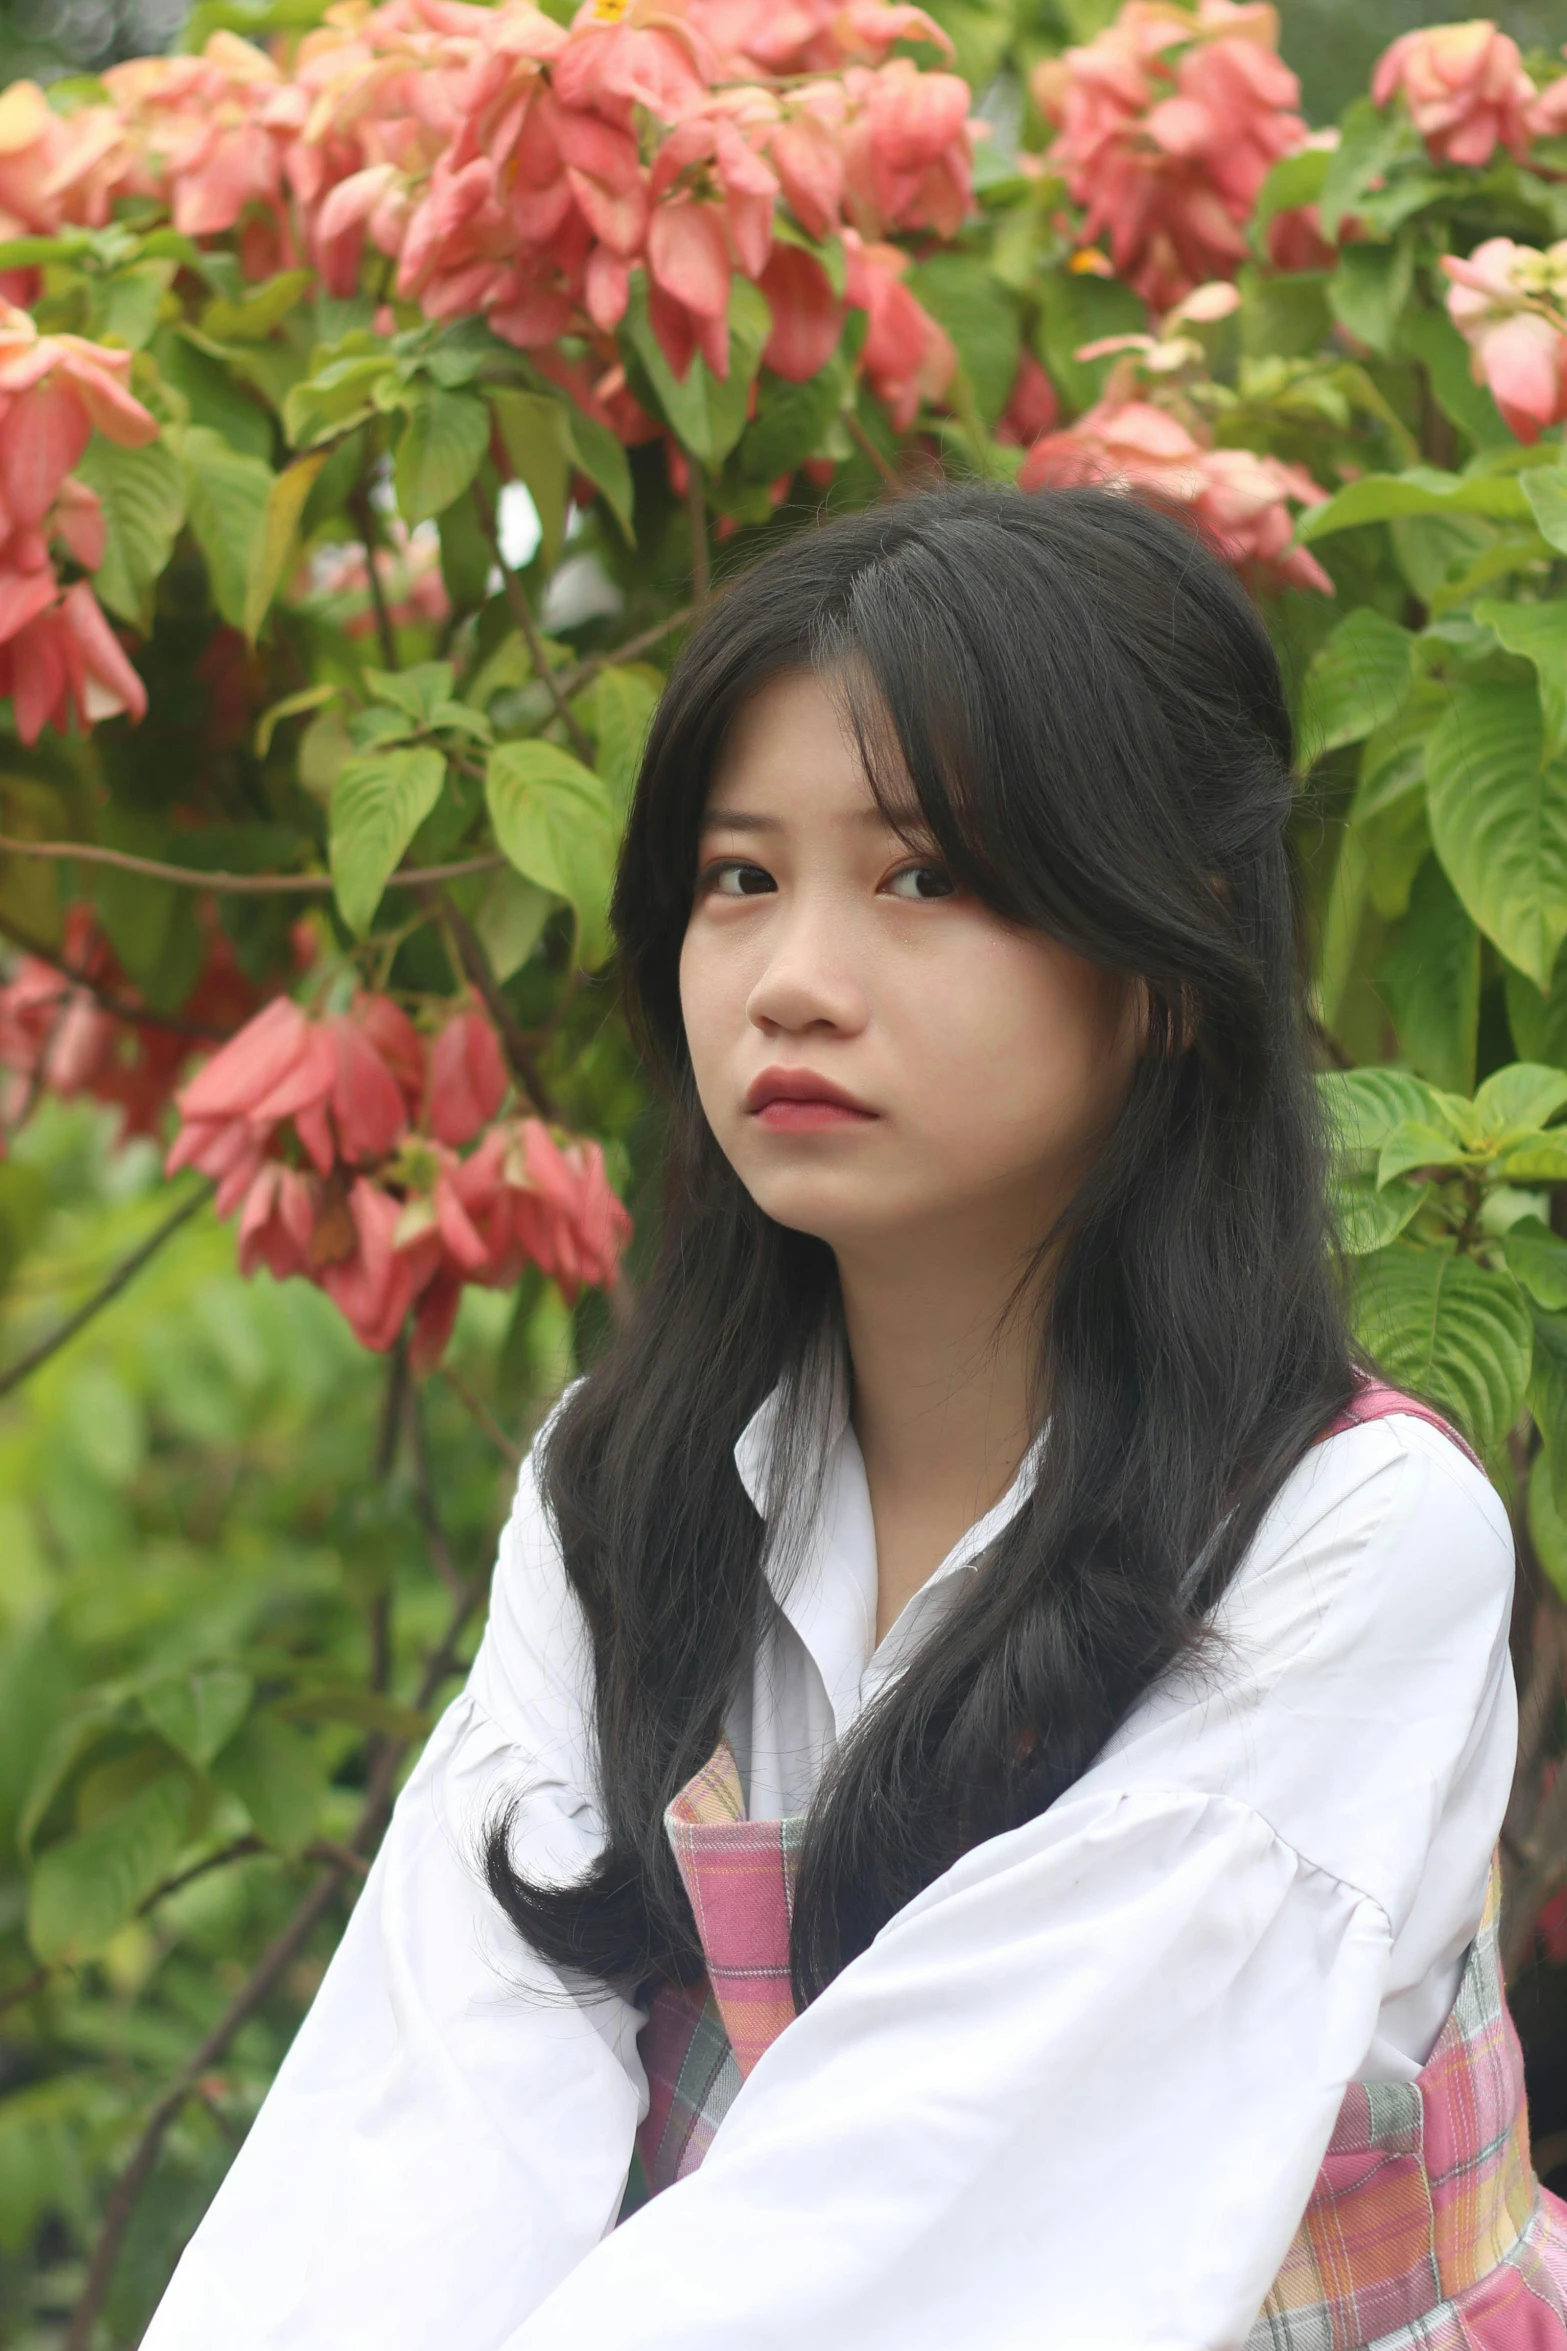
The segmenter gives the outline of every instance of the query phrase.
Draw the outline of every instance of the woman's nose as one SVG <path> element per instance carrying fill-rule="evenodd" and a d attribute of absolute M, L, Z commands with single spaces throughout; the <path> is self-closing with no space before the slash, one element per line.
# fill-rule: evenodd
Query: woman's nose
<path fill-rule="evenodd" d="M 863 1027 L 868 1014 L 868 996 L 856 968 L 852 932 L 841 908 L 836 912 L 826 904 L 782 910 L 770 933 L 768 958 L 747 999 L 747 1019 L 764 1032 L 793 1033 L 819 1027 L 851 1034 Z"/>

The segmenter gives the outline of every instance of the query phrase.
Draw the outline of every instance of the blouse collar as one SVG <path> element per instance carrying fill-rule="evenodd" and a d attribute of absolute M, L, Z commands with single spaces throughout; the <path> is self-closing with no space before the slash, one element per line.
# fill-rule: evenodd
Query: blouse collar
<path fill-rule="evenodd" d="M 766 1397 L 735 1443 L 734 1457 L 744 1490 L 761 1517 L 776 1529 L 763 1568 L 776 1603 L 816 1661 L 841 1733 L 859 1709 L 906 1660 L 913 1643 L 929 1622 L 957 1596 L 952 1579 L 973 1566 L 1029 1499 L 1037 1479 L 1045 1433 L 1035 1438 L 1006 1493 L 966 1531 L 907 1603 L 878 1646 L 874 1637 L 877 1596 L 875 1537 L 863 1460 L 850 1417 L 848 1382 L 839 1362 L 818 1381 L 817 1428 L 807 1430 L 804 1452 L 818 1490 L 802 1497 L 801 1521 L 786 1530 L 786 1497 L 776 1491 L 775 1453 L 784 1401 L 782 1386 Z"/>

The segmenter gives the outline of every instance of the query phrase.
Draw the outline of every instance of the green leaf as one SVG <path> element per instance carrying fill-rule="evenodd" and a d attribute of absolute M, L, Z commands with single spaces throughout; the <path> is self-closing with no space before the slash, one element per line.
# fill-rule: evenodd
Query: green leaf
<path fill-rule="evenodd" d="M 223 618 L 236 628 L 247 628 L 251 578 L 259 571 L 265 547 L 269 505 L 275 478 L 265 462 L 232 449 L 207 427 L 190 427 L 184 445 L 191 527 L 207 563 L 214 600 Z"/>
<path fill-rule="evenodd" d="M 1540 1566 L 1560 1598 L 1567 1599 L 1567 1520 L 1558 1508 L 1553 1488 L 1551 1455 L 1548 1449 L 1543 1449 L 1531 1464 L 1527 1489 L 1527 1518 L 1530 1534 Z"/>
<path fill-rule="evenodd" d="M 1356 1289 L 1356 1321 L 1360 1340 L 1393 1384 L 1424 1396 L 1453 1417 L 1486 1461 L 1495 1461 L 1522 1405 L 1531 1365 L 1532 1329 L 1529 1307 L 1511 1275 L 1483 1267 L 1470 1257 L 1402 1240 L 1362 1262 Z"/>
<path fill-rule="evenodd" d="M 121 448 L 100 435 L 91 441 L 76 470 L 78 478 L 100 498 L 106 527 L 106 552 L 92 583 L 99 598 L 114 614 L 145 631 L 151 627 L 154 585 L 166 566 L 186 510 L 186 475 L 172 451 L 160 440 L 141 448 Z"/>
<path fill-rule="evenodd" d="M 1469 348 L 1444 309 L 1416 305 L 1405 308 L 1399 330 L 1399 350 L 1418 359 L 1425 366 L 1438 407 L 1479 447 L 1507 447 L 1513 440 L 1486 385 L 1473 380 Z"/>
<path fill-rule="evenodd" d="M 500 745 L 490 756 L 487 771 L 487 801 L 497 843 L 511 864 L 528 879 L 572 905 L 578 917 L 580 953 L 589 966 L 601 962 L 609 953 L 608 906 L 616 856 L 616 829 L 608 792 L 599 778 L 560 748 L 537 739 Z"/>
<path fill-rule="evenodd" d="M 253 1713 L 216 1759 L 211 1772 L 214 1781 L 241 1798 L 257 1835 L 284 1854 L 298 1853 L 315 1834 L 326 1789 L 326 1772 L 315 1742 L 270 1712 Z"/>
<path fill-rule="evenodd" d="M 566 410 L 560 399 L 503 386 L 490 393 L 491 407 L 512 472 L 527 488 L 539 519 L 541 556 L 546 571 L 554 570 L 563 542 L 574 452 Z"/>
<path fill-rule="evenodd" d="M 1474 1081 L 1480 998 L 1480 935 L 1435 856 L 1427 855 L 1421 864 L 1397 932 L 1381 959 L 1376 975 L 1392 1011 L 1402 1052 L 1420 1074 L 1447 1090 L 1467 1093 Z"/>
<path fill-rule="evenodd" d="M 1378 1157 L 1377 1180 L 1379 1188 L 1416 1168 L 1458 1166 L 1464 1164 L 1468 1156 L 1463 1145 L 1444 1130 L 1416 1120 L 1407 1120 L 1399 1123 L 1388 1136 Z"/>
<path fill-rule="evenodd" d="M 1345 216 L 1353 211 L 1358 198 L 1377 180 L 1383 177 L 1387 166 L 1405 140 L 1404 126 L 1396 112 L 1379 109 L 1368 96 L 1357 97 L 1342 114 L 1339 144 L 1330 157 L 1322 184 L 1319 209 L 1323 237 L 1335 241 Z"/>
<path fill-rule="evenodd" d="M 1558 467 L 1529 469 L 1521 477 L 1523 492 L 1541 535 L 1559 552 L 1567 552 L 1567 468 Z"/>
<path fill-rule="evenodd" d="M 160 328 L 150 347 L 162 379 L 187 403 L 190 423 L 206 426 L 218 432 L 232 446 L 266 461 L 272 454 L 275 427 L 267 411 L 242 383 L 237 382 L 228 368 L 192 339 L 181 326 Z"/>
<path fill-rule="evenodd" d="M 345 923 L 358 937 L 367 934 L 386 885 L 417 830 L 439 800 L 445 780 L 445 760 L 437 749 L 426 747 L 373 751 L 348 760 L 338 773 L 331 793 L 329 862 L 338 906 Z"/>
<path fill-rule="evenodd" d="M 1460 688 L 1429 738 L 1426 759 L 1429 816 L 1434 844 L 1453 885 L 1476 922 L 1511 962 L 1545 988 L 1567 928 L 1567 760 L 1545 765 L 1538 698 L 1529 687 L 1489 682 Z"/>
<path fill-rule="evenodd" d="M 474 927 L 485 950 L 494 978 L 503 984 L 525 965 L 536 948 L 558 899 L 509 868 L 493 873 L 474 919 Z"/>
<path fill-rule="evenodd" d="M 1528 522 L 1531 508 L 1519 478 L 1506 474 L 1455 475 L 1422 465 L 1400 474 L 1370 474 L 1352 483 L 1322 505 L 1310 509 L 1300 520 L 1296 536 L 1304 543 L 1368 523 L 1402 518 L 1478 516 L 1500 521 Z"/>
<path fill-rule="evenodd" d="M 328 459 L 322 450 L 300 458 L 271 480 L 267 495 L 262 528 L 255 545 L 246 588 L 244 626 L 247 637 L 253 645 L 294 552 L 304 507 L 316 480 Z"/>
<path fill-rule="evenodd" d="M 237 300 L 218 299 L 208 304 L 201 317 L 201 330 L 217 342 L 265 340 L 315 282 L 314 271 L 293 268 L 248 288 Z"/>
<path fill-rule="evenodd" d="M 1511 1226 L 1503 1236 L 1501 1245 L 1508 1269 L 1539 1306 L 1554 1313 L 1567 1308 L 1567 1243 L 1536 1217 L 1526 1217 Z"/>
<path fill-rule="evenodd" d="M 1526 1138 L 1505 1153 L 1499 1161 L 1499 1172 L 1512 1184 L 1530 1187 L 1567 1181 L 1567 1135 L 1540 1135 L 1533 1138 Z"/>
<path fill-rule="evenodd" d="M 1344 247 L 1328 284 L 1328 302 L 1341 327 L 1381 356 L 1391 356 L 1397 339 L 1400 319 L 1413 282 L 1413 248 L 1403 238 L 1394 245 L 1355 241 Z"/>
<path fill-rule="evenodd" d="M 1567 1315 L 1543 1311 L 1537 1307 L 1533 1310 L 1533 1348 L 1528 1394 L 1529 1404 L 1544 1441 L 1553 1499 L 1559 1513 L 1567 1516 Z"/>
<path fill-rule="evenodd" d="M 1427 1194 L 1424 1186 L 1396 1180 L 1381 1188 L 1373 1175 L 1337 1174 L 1329 1187 L 1334 1227 L 1344 1254 L 1357 1257 L 1372 1254 L 1398 1237 L 1417 1212 Z"/>
<path fill-rule="evenodd" d="M 290 1722 L 340 1722 L 374 1735 L 409 1742 L 428 1737 L 433 1721 L 428 1713 L 400 1703 L 378 1692 L 354 1686 L 326 1686 L 302 1690 L 274 1708 L 279 1719 Z"/>
<path fill-rule="evenodd" d="M 169 1773 L 140 1788 L 127 1802 L 79 1834 L 47 1850 L 33 1872 L 28 1908 L 28 1937 L 35 1955 L 44 1964 L 74 1963 L 100 1952 L 168 1873 L 187 1835 L 193 1811 L 193 1789 L 184 1773 Z"/>
<path fill-rule="evenodd" d="M 436 712 L 450 699 L 454 678 L 453 665 L 445 660 L 416 664 L 404 670 L 390 672 L 372 668 L 365 672 L 367 688 L 377 702 L 385 704 L 408 719 L 416 729 L 428 729 L 436 723 Z"/>
<path fill-rule="evenodd" d="M 1526 1062 L 1515 1062 L 1495 1071 L 1480 1087 L 1474 1097 L 1474 1113 L 1482 1135 L 1500 1140 L 1544 1127 L 1567 1102 L 1567 1070 Z"/>
<path fill-rule="evenodd" d="M 1049 269 L 1036 279 L 1040 314 L 1036 334 L 1036 352 L 1072 410 L 1089 408 L 1099 397 L 1113 360 L 1109 355 L 1094 361 L 1080 361 L 1075 355 L 1082 346 L 1121 334 L 1147 332 L 1148 314 L 1140 298 L 1123 282 Z"/>
<path fill-rule="evenodd" d="M 166 1676 L 142 1691 L 142 1713 L 162 1738 L 199 1771 L 205 1768 L 238 1728 L 251 1703 L 255 1688 L 251 1676 L 231 1666 L 213 1665 L 187 1674 Z"/>
<path fill-rule="evenodd" d="M 694 357 L 683 381 L 675 377 L 654 334 L 649 316 L 646 274 L 639 269 L 632 274 L 630 296 L 623 331 L 650 384 L 663 415 L 687 452 L 715 471 L 741 437 L 761 352 L 771 333 L 771 318 L 760 290 L 743 277 L 733 280 L 729 313 L 730 346 L 728 377 L 720 382 L 699 355 Z"/>
<path fill-rule="evenodd" d="M 739 469 L 745 481 L 769 484 L 796 471 L 818 448 L 826 431 L 841 410 L 850 387 L 852 370 L 848 356 L 840 350 L 807 383 L 795 384 L 764 376 L 764 391 L 756 421 L 747 428 L 739 447 Z"/>
<path fill-rule="evenodd" d="M 1475 604 L 1474 619 L 1491 630 L 1506 651 L 1531 662 L 1535 666 L 1543 720 L 1546 756 L 1567 750 L 1567 600 L 1538 603 L 1487 601 Z"/>
<path fill-rule="evenodd" d="M 1318 1086 L 1324 1115 L 1337 1150 L 1351 1165 L 1369 1173 L 1392 1130 L 1411 1119 L 1440 1124 L 1438 1094 L 1412 1073 L 1392 1067 L 1374 1066 L 1346 1071 L 1330 1071 L 1318 1077 Z"/>
<path fill-rule="evenodd" d="M 1343 744 L 1362 739 L 1394 718 L 1409 687 L 1414 637 L 1368 605 L 1361 606 L 1338 625 L 1315 656 L 1308 673 L 1300 726 L 1303 749 L 1308 761 Z"/>
<path fill-rule="evenodd" d="M 290 442 L 297 448 L 338 436 L 375 413 L 373 395 L 396 365 L 388 349 L 364 333 L 346 339 L 354 346 L 320 362 L 312 375 L 290 389 L 282 404 L 284 427 Z"/>
<path fill-rule="evenodd" d="M 622 821 L 629 806 L 647 736 L 664 681 L 649 667 L 609 665 L 573 703 L 573 710 L 594 737 L 597 773 L 607 788 L 618 821 Z"/>
<path fill-rule="evenodd" d="M 992 429 L 1006 406 L 1017 371 L 1021 342 L 1021 327 L 1017 301 L 989 274 L 982 257 L 971 251 L 938 252 L 914 267 L 907 281 L 915 297 L 951 338 L 982 424 Z"/>
<path fill-rule="evenodd" d="M 339 685 L 324 681 L 301 689 L 270 705 L 258 720 L 254 740 L 255 754 L 260 759 L 265 759 L 277 727 L 287 718 L 318 709 L 334 700 L 343 691 Z"/>
<path fill-rule="evenodd" d="M 410 527 L 439 514 L 470 487 L 489 444 L 489 414 L 484 402 L 472 394 L 431 388 L 412 410 L 397 449 L 394 474 L 399 512 Z"/>
<path fill-rule="evenodd" d="M 574 407 L 567 414 L 570 441 L 578 469 L 600 492 L 615 518 L 628 545 L 636 544 L 633 523 L 634 490 L 630 462 L 626 449 L 609 428 Z"/>
<path fill-rule="evenodd" d="M 1268 232 L 1276 215 L 1319 202 L 1330 155 L 1321 148 L 1304 148 L 1272 165 L 1258 193 L 1248 231 L 1254 252 L 1265 258 L 1268 250 Z"/>

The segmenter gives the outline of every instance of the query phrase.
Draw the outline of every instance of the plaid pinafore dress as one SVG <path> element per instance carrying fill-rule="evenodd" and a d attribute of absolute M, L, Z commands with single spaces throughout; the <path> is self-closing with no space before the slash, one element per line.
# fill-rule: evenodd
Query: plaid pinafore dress
<path fill-rule="evenodd" d="M 1244 2351 L 1567 2351 L 1567 2206 L 1539 2185 L 1531 2165 L 1521 2052 L 1506 2004 L 1498 1955 L 1499 1865 L 1493 1861 L 1483 1918 L 1447 2022 L 1415 2083 L 1350 2083 L 1302 2221 Z M 794 2015 L 788 1960 L 792 1887 L 803 1819 L 748 1821 L 738 1766 L 727 1739 L 667 1810 L 666 1826 L 693 1908 L 708 1968 L 703 1982 L 657 1989 L 638 2042 L 651 2092 L 637 2147 L 653 2194 L 698 2168 L 744 2078 Z M 1419 1416 L 1462 1443 L 1426 1406 L 1369 1382 L 1333 1430 L 1396 1412 Z"/>

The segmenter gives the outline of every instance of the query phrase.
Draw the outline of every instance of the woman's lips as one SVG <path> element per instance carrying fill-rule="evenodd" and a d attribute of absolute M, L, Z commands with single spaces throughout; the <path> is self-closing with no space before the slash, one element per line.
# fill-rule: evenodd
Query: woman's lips
<path fill-rule="evenodd" d="M 762 1071 L 747 1090 L 746 1108 L 759 1124 L 774 1132 L 799 1133 L 831 1130 L 869 1123 L 879 1115 L 831 1082 L 810 1071 L 771 1069 Z"/>
<path fill-rule="evenodd" d="M 772 1131 L 799 1133 L 872 1124 L 876 1114 L 821 1097 L 801 1099 L 779 1098 L 766 1104 L 754 1114 L 758 1123 Z"/>

